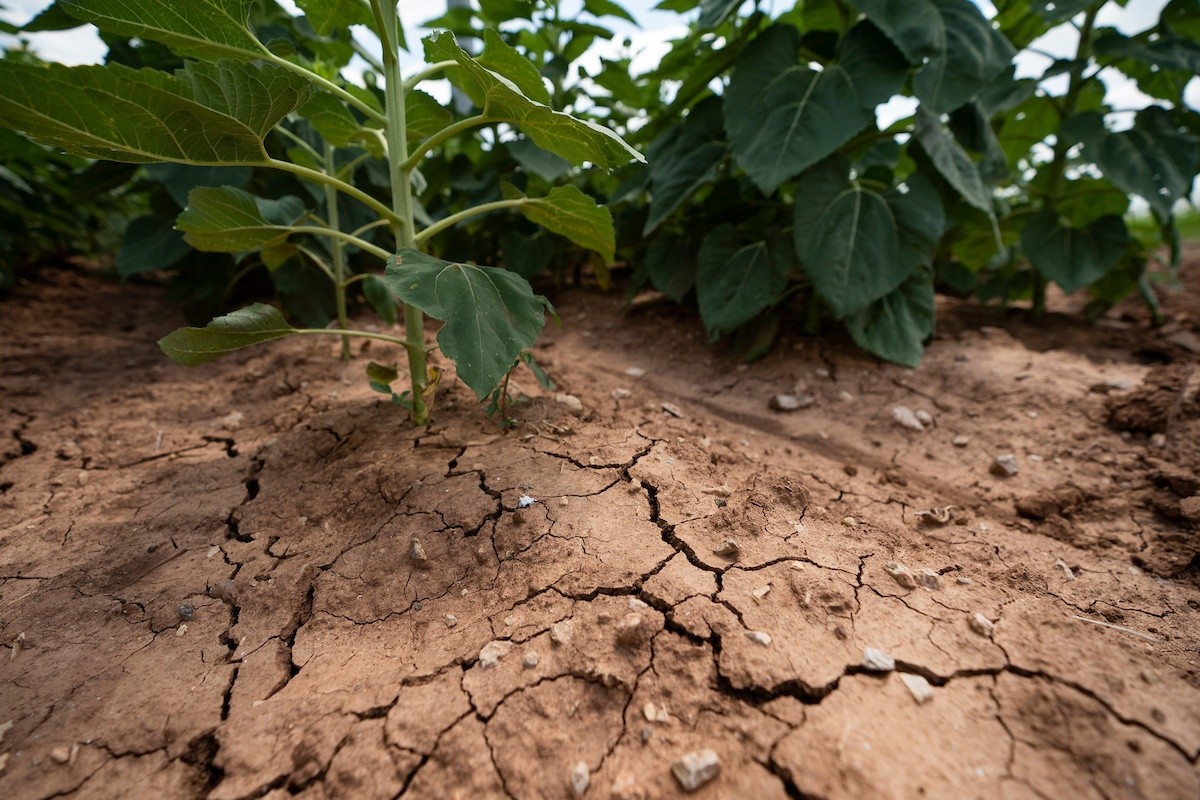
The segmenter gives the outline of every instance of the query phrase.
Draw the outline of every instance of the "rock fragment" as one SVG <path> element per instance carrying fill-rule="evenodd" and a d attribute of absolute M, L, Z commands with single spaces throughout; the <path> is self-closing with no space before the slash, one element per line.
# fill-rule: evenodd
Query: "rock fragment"
<path fill-rule="evenodd" d="M 759 631 L 747 631 L 745 635 L 751 641 L 763 646 L 768 646 L 771 644 L 772 640 L 771 636 L 765 632 Z"/>
<path fill-rule="evenodd" d="M 909 589 L 913 589 L 917 588 L 918 584 L 917 578 L 907 566 L 899 562 L 890 561 L 885 563 L 884 569 L 902 588 Z"/>
<path fill-rule="evenodd" d="M 720 761 L 716 753 L 711 748 L 687 753 L 674 762 L 671 767 L 672 772 L 684 791 L 693 792 L 716 777 L 720 771 Z"/>
<path fill-rule="evenodd" d="M 70 750 L 65 746 L 57 746 L 51 750 L 50 757 L 56 764 L 66 764 L 70 758 Z"/>
<path fill-rule="evenodd" d="M 1198 495 L 1181 500 L 1179 505 L 1181 516 L 1188 521 L 1195 523 L 1200 523 L 1200 495 Z"/>
<path fill-rule="evenodd" d="M 969 625 L 972 631 L 981 636 L 991 638 L 994 628 L 994 623 L 987 617 L 981 613 L 977 612 L 969 619 Z"/>
<path fill-rule="evenodd" d="M 815 403 L 815 399 L 811 396 L 800 396 L 789 394 L 777 394 L 772 396 L 768 402 L 768 406 L 772 410 L 780 412 L 793 412 L 810 406 Z"/>
<path fill-rule="evenodd" d="M 905 406 L 895 406 L 891 412 L 891 417 L 894 423 L 901 427 L 918 432 L 925 431 L 925 426 L 913 411 Z"/>
<path fill-rule="evenodd" d="M 574 797 L 579 798 L 583 797 L 590 784 L 590 772 L 586 763 L 581 760 L 575 764 L 570 773 L 569 778 L 570 787 Z"/>
<path fill-rule="evenodd" d="M 628 647 L 636 647 L 645 643 L 649 637 L 649 630 L 642 616 L 634 611 L 625 615 L 616 627 L 616 639 L 619 644 Z"/>
<path fill-rule="evenodd" d="M 569 621 L 561 621 L 552 625 L 550 629 L 550 637 L 552 642 L 557 645 L 569 645 L 573 642 L 574 630 L 572 623 Z"/>
<path fill-rule="evenodd" d="M 645 369 L 638 367 L 630 367 L 623 371 L 626 376 L 637 379 L 643 377 L 646 373 Z"/>
<path fill-rule="evenodd" d="M 914 415 L 919 422 L 925 427 L 929 427 L 933 426 L 935 422 L 931 413 L 923 409 L 918 409 Z"/>
<path fill-rule="evenodd" d="M 482 669 L 486 669 L 494 667 L 503 658 L 510 652 L 513 646 L 512 642 L 507 640 L 493 640 L 485 645 L 481 650 L 479 656 L 479 664 Z"/>
<path fill-rule="evenodd" d="M 565 407 L 571 413 L 577 416 L 582 415 L 584 410 L 581 400 L 577 397 L 573 395 L 565 393 L 556 393 L 555 398 L 555 402 Z"/>
<path fill-rule="evenodd" d="M 922 587 L 929 590 L 934 591 L 938 590 L 942 588 L 942 583 L 940 574 L 934 570 L 926 568 L 921 570 L 916 577 L 917 583 Z"/>
<path fill-rule="evenodd" d="M 995 457 L 989 469 L 991 474 L 1004 478 L 1009 478 L 1018 474 L 1019 468 L 1015 455 L 1011 454 L 1002 454 Z"/>
<path fill-rule="evenodd" d="M 735 560 L 740 556 L 740 547 L 736 540 L 727 537 L 718 547 L 713 550 L 714 554 Z"/>
<path fill-rule="evenodd" d="M 900 676 L 901 680 L 909 691 L 918 705 L 924 704 L 933 698 L 933 694 L 932 688 L 927 680 L 922 676 L 903 672 Z"/>
<path fill-rule="evenodd" d="M 965 448 L 970 444 L 970 437 L 963 435 L 958 435 L 953 438 L 952 443 L 954 447 Z"/>
<path fill-rule="evenodd" d="M 892 672 L 895 668 L 895 661 L 891 656 L 881 650 L 874 648 L 868 647 L 863 649 L 862 666 L 867 670 L 873 672 Z"/>
<path fill-rule="evenodd" d="M 540 661 L 540 657 L 537 651 L 529 651 L 523 656 L 522 663 L 525 668 L 532 668 L 537 667 Z"/>
<path fill-rule="evenodd" d="M 684 419 L 684 415 L 681 409 L 676 405 L 669 402 L 661 402 L 661 409 L 670 416 L 680 419 Z"/>
<path fill-rule="evenodd" d="M 180 605 L 178 608 L 178 614 L 180 619 L 184 621 L 188 621 L 194 618 L 195 614 L 195 610 L 193 606 L 185 603 Z"/>
<path fill-rule="evenodd" d="M 445 623 L 448 628 L 453 628 L 457 626 L 458 620 L 456 616 L 452 614 L 447 614 L 445 618 Z"/>
<path fill-rule="evenodd" d="M 408 553 L 410 559 L 417 568 L 423 569 L 428 567 L 428 557 L 426 552 L 418 538 L 412 537 Z"/>

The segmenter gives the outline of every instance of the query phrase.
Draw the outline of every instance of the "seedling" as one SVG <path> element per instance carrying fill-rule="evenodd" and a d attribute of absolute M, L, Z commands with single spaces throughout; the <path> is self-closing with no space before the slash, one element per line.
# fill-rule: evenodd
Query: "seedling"
<path fill-rule="evenodd" d="M 394 397 L 409 407 L 416 424 L 426 424 L 438 376 L 427 364 L 424 315 L 442 321 L 437 345 L 456 365 L 458 376 L 482 399 L 492 395 L 540 334 L 550 304 L 513 271 L 439 259 L 428 252 L 428 243 L 440 233 L 481 214 L 515 209 L 537 224 L 611 260 L 615 246 L 611 214 L 575 186 L 560 186 L 537 198 L 504 186 L 503 198 L 418 225 L 419 168 L 429 153 L 481 126 L 510 126 L 534 144 L 575 164 L 612 168 L 643 157 L 608 128 L 550 109 L 548 93 L 536 68 L 492 30 L 478 59 L 465 52 L 449 33 L 435 33 L 423 41 L 427 67 L 404 78 L 398 58 L 403 36 L 395 0 L 300 3 L 317 33 L 363 24 L 377 35 L 382 49 L 382 94 L 349 83 L 323 66 L 263 42 L 248 25 L 253 0 L 59 0 L 63 11 L 112 33 L 161 42 L 189 61 L 174 74 L 117 65 L 73 67 L 0 62 L 0 120 L 42 142 L 85 157 L 130 163 L 171 162 L 190 165 L 271 167 L 326 187 L 326 219 L 320 219 L 296 197 L 262 198 L 231 186 L 193 189 L 176 226 L 194 248 L 222 252 L 263 251 L 264 261 L 306 235 L 333 241 L 329 263 L 311 252 L 334 286 L 338 319 L 337 329 L 296 328 L 274 306 L 256 304 L 215 319 L 203 328 L 177 329 L 158 343 L 176 362 L 195 366 L 242 347 L 296 335 L 358 337 L 398 344 L 406 351 L 411 389 Z M 383 200 L 352 184 L 333 151 L 354 142 L 385 160 L 391 195 Z M 387 322 L 403 319 L 404 337 L 349 328 L 346 309 L 346 289 L 361 279 L 366 297 Z M 392 233 L 394 248 L 384 248 L 364 238 L 364 228 L 345 232 L 337 215 L 339 193 L 363 203 Z M 418 85 L 443 76 L 470 98 L 479 112 L 456 122 Z M 354 246 L 387 264 L 382 274 L 346 275 L 343 245 Z M 322 151 L 309 146 L 280 124 L 293 113 L 305 117 L 327 142 Z M 278 157 L 266 140 L 274 130 L 295 141 L 287 159 Z M 370 379 L 387 389 L 377 368 Z"/>

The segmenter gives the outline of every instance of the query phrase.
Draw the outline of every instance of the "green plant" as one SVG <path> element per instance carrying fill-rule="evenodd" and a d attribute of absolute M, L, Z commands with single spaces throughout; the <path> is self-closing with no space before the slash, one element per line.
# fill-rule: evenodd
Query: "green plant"
<path fill-rule="evenodd" d="M 309 57 L 286 42 L 264 41 L 249 26 L 253 0 L 59 0 L 64 12 L 118 35 L 160 42 L 188 60 L 174 74 L 113 64 L 100 67 L 33 66 L 0 62 L 0 120 L 38 140 L 88 157 L 135 163 L 171 162 L 195 166 L 271 168 L 322 189 L 324 218 L 296 195 L 265 198 L 230 186 L 193 188 L 176 225 L 188 243 L 199 249 L 259 253 L 264 261 L 291 258 L 311 236 L 325 243 L 327 256 L 307 248 L 334 288 L 338 328 L 293 328 L 275 307 L 257 304 L 211 321 L 206 327 L 179 329 L 159 342 L 166 353 L 183 364 L 200 364 L 237 348 L 292 335 L 335 335 L 383 340 L 405 348 L 412 390 L 394 397 L 409 407 L 417 424 L 427 423 L 436 374 L 428 369 L 423 315 L 442 321 L 438 346 L 456 365 L 459 377 L 482 399 L 492 393 L 539 334 L 549 304 L 513 271 L 444 260 L 424 252 L 434 237 L 480 215 L 508 209 L 611 260 L 614 246 L 611 215 L 576 186 L 558 186 L 536 198 L 506 186 L 502 198 L 434 219 L 419 204 L 423 159 L 467 132 L 490 124 L 518 128 L 535 146 L 574 163 L 612 168 L 642 157 L 608 128 L 552 110 L 540 101 L 547 91 L 537 70 L 499 37 L 490 37 L 478 59 L 467 54 L 448 33 L 430 35 L 423 43 L 428 67 L 405 79 L 398 60 L 402 32 L 394 1 L 300 2 L 317 35 L 354 25 L 368 25 L 382 44 L 382 90 L 350 84 L 340 76 L 338 58 Z M 404 337 L 347 328 L 346 290 L 359 282 L 371 303 L 388 322 L 403 308 Z M 440 75 L 449 78 L 475 105 L 478 112 L 456 121 L 417 85 Z M 380 156 L 388 191 L 353 183 L 355 171 L 374 156 Z M 348 274 L 345 245 L 387 264 L 385 272 Z M 346 231 L 337 195 L 351 198 L 375 217 Z M 319 148 L 289 121 L 289 115 L 301 116 L 323 142 Z M 383 225 L 392 233 L 386 248 L 365 236 Z M 349 159 L 339 157 L 338 148 L 352 148 Z"/>
<path fill-rule="evenodd" d="M 1182 103 L 1182 85 L 1200 69 L 1200 6 L 1187 0 L 1171 0 L 1155 28 L 1133 38 L 1094 26 L 1103 2 L 1002 0 L 995 20 L 988 20 L 970 0 L 802 0 L 772 19 L 756 8 L 742 17 L 739 2 L 675 0 L 672 9 L 700 9 L 699 20 L 650 78 L 679 88 L 645 129 L 649 166 L 632 170 L 628 181 L 649 195 L 637 214 L 622 209 L 622 248 L 639 266 L 638 277 L 680 302 L 693 295 L 712 339 L 731 335 L 747 357 L 764 352 L 789 308 L 815 330 L 824 317 L 839 320 L 861 347 L 889 360 L 915 366 L 935 323 L 935 286 L 1006 302 L 1028 298 L 1040 310 L 1048 282 L 1094 294 L 1097 310 L 1137 287 L 1152 301 L 1144 266 L 1159 244 L 1178 241 L 1172 206 L 1185 197 L 1199 166 L 1200 117 Z M 1134 77 L 1160 103 L 1138 113 L 1131 131 L 1114 131 L 1099 72 L 1112 67 Z M 1054 61 L 1037 78 L 1014 78 L 1014 58 L 1038 36 L 1061 23 L 1079 31 L 1076 57 Z M 1159 226 L 1150 241 L 1129 237 L 1122 219 L 1132 194 L 1147 200 Z M 884 127 L 877 122 L 879 105 L 903 95 L 916 111 Z M 1069 75 L 1066 92 L 1050 91 L 1058 75 Z M 626 186 L 620 196 L 640 198 Z"/>

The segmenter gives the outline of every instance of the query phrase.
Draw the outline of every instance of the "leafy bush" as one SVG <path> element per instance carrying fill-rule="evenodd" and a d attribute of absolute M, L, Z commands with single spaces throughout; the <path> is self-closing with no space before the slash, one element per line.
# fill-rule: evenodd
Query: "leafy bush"
<path fill-rule="evenodd" d="M 751 356 L 768 344 L 789 301 L 799 300 L 812 326 L 823 312 L 842 322 L 859 346 L 894 362 L 915 365 L 934 326 L 934 286 L 1007 302 L 1028 298 L 1041 309 L 1048 281 L 1069 292 L 1087 288 L 1099 310 L 1136 288 L 1153 301 L 1144 266 L 1161 241 L 1179 247 L 1172 206 L 1186 196 L 1199 167 L 1200 116 L 1182 104 L 1183 85 L 1200 70 L 1200 5 L 1187 0 L 1170 1 L 1154 28 L 1134 38 L 1095 26 L 1103 2 L 1002 0 L 991 22 L 968 0 L 807 0 L 770 19 L 757 9 L 741 17 L 737 0 L 673 1 L 674 10 L 701 9 L 698 23 L 648 78 L 680 87 L 671 104 L 649 125 L 648 166 L 632 181 L 649 196 L 635 229 L 621 238 L 648 282 L 678 301 L 694 294 L 704 324 L 714 340 L 736 331 Z M 1016 79 L 1013 62 L 1018 51 L 1059 23 L 1079 30 L 1075 57 L 1052 62 L 1039 77 Z M 1105 67 L 1122 71 L 1159 102 L 1137 113 L 1130 130 L 1114 131 L 1115 110 L 1107 104 L 1100 73 Z M 1145 199 L 1158 222 L 1158 235 L 1147 241 L 1129 235 L 1124 220 L 1131 195 Z M 876 109 L 898 95 L 909 98 L 916 111 L 881 130 Z M 1050 93 L 1047 82 L 1067 75 L 1066 93 Z"/>
<path fill-rule="evenodd" d="M 237 348 L 286 336 L 334 334 L 378 339 L 402 346 L 407 355 L 412 390 L 391 396 L 425 424 L 439 375 L 427 367 L 423 320 L 426 313 L 444 323 L 437 337 L 442 352 L 456 363 L 459 377 L 482 399 L 493 393 L 540 333 L 548 303 L 512 271 L 441 259 L 422 251 L 435 236 L 484 213 L 517 209 L 529 220 L 611 260 L 614 246 L 611 216 L 577 186 L 556 186 L 539 197 L 502 185 L 502 198 L 434 218 L 418 201 L 427 183 L 420 169 L 426 156 L 468 131 L 492 124 L 519 129 L 534 146 L 576 165 L 618 166 L 641 156 L 607 128 L 550 109 L 542 101 L 548 92 L 535 68 L 497 35 L 487 38 L 482 54 L 474 59 L 447 34 L 434 34 L 423 41 L 428 67 L 405 80 L 397 61 L 402 33 L 394 2 L 348 3 L 300 2 L 316 39 L 353 24 L 368 24 L 380 39 L 382 87 L 351 85 L 339 75 L 350 52 L 334 43 L 304 51 L 286 38 L 267 38 L 273 26 L 251 23 L 254 0 L 200 0 L 179 4 L 165 0 L 60 0 L 60 9 L 114 34 L 162 43 L 187 61 L 173 73 L 116 64 L 72 68 L 0 62 L 0 120 L 48 144 L 93 158 L 132 163 L 174 163 L 209 169 L 248 168 L 276 170 L 300 181 L 309 195 L 256 195 L 235 186 L 196 185 L 174 227 L 198 250 L 231 253 L 256 252 L 267 266 L 283 264 L 299 254 L 316 264 L 332 284 L 339 329 L 293 328 L 275 307 L 259 304 L 216 319 L 205 327 L 178 330 L 159 342 L 167 354 L 184 364 L 199 364 Z M 405 338 L 347 328 L 346 290 L 358 283 L 382 317 L 392 323 L 403 306 Z M 445 76 L 473 102 L 477 112 L 457 121 L 417 84 L 436 76 Z M 345 256 L 350 247 L 388 265 L 384 273 L 350 274 Z M 374 385 L 385 392 L 396 371 L 375 365 L 370 374 Z M 383 181 L 354 182 L 358 169 L 382 171 Z M 385 225 L 392 235 L 386 248 L 366 237 Z M 343 214 L 340 196 L 357 201 L 353 214 Z M 324 245 L 324 254 L 308 244 L 314 240 Z"/>

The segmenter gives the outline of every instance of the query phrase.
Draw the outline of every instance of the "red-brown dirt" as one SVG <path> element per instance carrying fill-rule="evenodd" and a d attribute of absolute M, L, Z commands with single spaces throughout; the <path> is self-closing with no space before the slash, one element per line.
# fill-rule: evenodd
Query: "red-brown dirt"
<path fill-rule="evenodd" d="M 447 381 L 431 428 L 415 429 L 361 379 L 366 361 L 395 355 L 361 343 L 343 364 L 333 342 L 276 342 L 191 371 L 169 364 L 153 344 L 176 320 L 159 289 L 109 285 L 80 270 L 44 270 L 0 303 L 0 796 L 7 798 L 572 798 L 572 775 L 586 798 L 666 798 L 683 794 L 670 766 L 688 751 L 714 750 L 721 772 L 689 796 L 712 798 L 1194 798 L 1200 795 L 1200 508 L 1200 421 L 1193 345 L 1200 322 L 1195 250 L 1189 292 L 1166 296 L 1167 326 L 1152 331 L 1134 303 L 1096 326 L 1056 313 L 1043 318 L 943 301 L 939 333 L 918 371 L 878 364 L 841 342 L 786 338 L 766 360 L 742 367 L 707 347 L 694 319 L 651 302 L 623 318 L 618 297 L 574 289 L 555 299 L 566 325 L 548 330 L 537 355 L 581 412 L 517 374 L 516 428 L 501 433 L 459 383 Z M 896 405 L 931 414 L 934 423 L 918 433 L 892 421 Z M 767 406 L 778 392 L 814 398 L 810 406 L 785 414 Z M 1020 472 L 1006 479 L 989 471 L 995 456 L 1014 454 Z M 894 672 L 865 669 L 864 648 L 891 656 Z"/>

